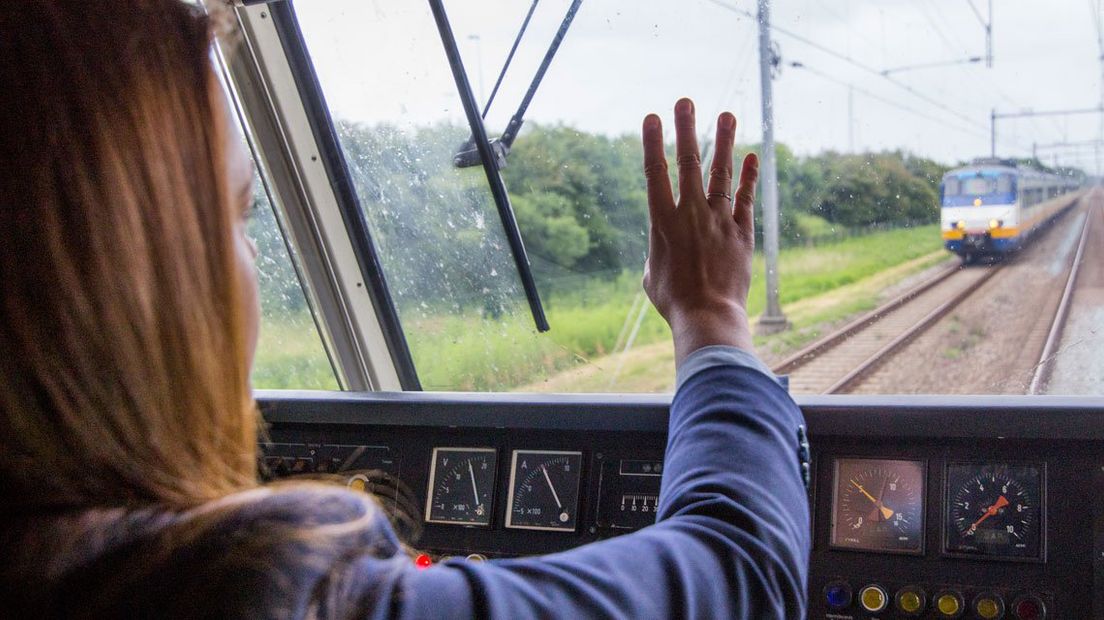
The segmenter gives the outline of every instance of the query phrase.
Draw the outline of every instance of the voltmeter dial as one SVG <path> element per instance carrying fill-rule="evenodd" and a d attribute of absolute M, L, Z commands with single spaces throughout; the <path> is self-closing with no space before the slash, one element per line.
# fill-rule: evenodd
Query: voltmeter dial
<path fill-rule="evenodd" d="M 835 463 L 835 476 L 831 543 L 833 547 L 895 553 L 921 553 L 923 549 L 924 483 L 924 463 L 919 461 L 868 459 L 838 459 Z"/>
<path fill-rule="evenodd" d="M 985 463 L 952 463 L 947 465 L 947 483 L 946 512 L 944 520 L 944 549 L 945 553 L 988 557 L 1027 559 L 1042 559 L 1043 484 L 1041 467 L 1032 465 L 1016 465 Z"/>
<path fill-rule="evenodd" d="M 426 521 L 431 523 L 452 524 L 475 526 L 489 526 L 492 518 L 492 506 L 495 492 L 496 462 L 497 450 L 488 448 L 434 448 L 426 512 Z"/>
<path fill-rule="evenodd" d="M 574 531 L 576 527 L 582 460 L 582 452 L 534 451 L 513 451 L 510 487 L 506 521 L 506 528 L 563 531 Z"/>

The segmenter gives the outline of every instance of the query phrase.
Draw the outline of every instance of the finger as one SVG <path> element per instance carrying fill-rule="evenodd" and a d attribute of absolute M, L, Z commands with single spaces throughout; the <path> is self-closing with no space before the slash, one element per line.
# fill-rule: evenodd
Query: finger
<path fill-rule="evenodd" d="M 758 179 L 759 163 L 756 155 L 752 153 L 746 156 L 743 161 L 739 185 L 735 196 L 733 217 L 738 227 L 747 239 L 754 239 L 754 218 L 753 213 L 756 184 Z"/>
<path fill-rule="evenodd" d="M 718 116 L 714 157 L 711 165 L 707 193 L 710 205 L 716 208 L 731 209 L 733 192 L 732 188 L 733 172 L 733 160 L 732 155 L 736 125 L 736 119 L 731 113 L 725 112 Z"/>
<path fill-rule="evenodd" d="M 695 113 L 692 101 L 687 98 L 682 98 L 675 105 L 676 151 L 679 180 L 680 201 L 687 199 L 704 200 L 705 196 L 702 186 L 701 157 L 696 138 Z"/>
<path fill-rule="evenodd" d="M 673 214 L 675 206 L 665 153 L 661 121 L 657 115 L 649 114 L 644 120 L 642 129 L 644 160 L 644 172 L 646 180 L 649 211 L 653 223 Z"/>

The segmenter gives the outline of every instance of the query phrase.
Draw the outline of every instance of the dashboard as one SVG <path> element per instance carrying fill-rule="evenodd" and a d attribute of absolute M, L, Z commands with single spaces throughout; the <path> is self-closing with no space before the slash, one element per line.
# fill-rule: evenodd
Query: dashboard
<path fill-rule="evenodd" d="M 813 540 L 809 587 L 809 617 L 839 620 L 877 618 L 1104 618 L 1104 409 L 1089 399 L 1053 397 L 849 397 L 845 399 L 798 399 L 807 420 L 811 457 L 809 484 Z M 265 477 L 308 475 L 336 477 L 344 484 L 375 493 L 407 518 L 397 522 L 422 553 L 416 560 L 423 567 L 450 556 L 477 560 L 555 552 L 640 529 L 654 522 L 663 465 L 669 397 L 576 395 L 374 394 L 270 392 L 258 395 L 262 411 L 270 426 L 261 467 Z"/>

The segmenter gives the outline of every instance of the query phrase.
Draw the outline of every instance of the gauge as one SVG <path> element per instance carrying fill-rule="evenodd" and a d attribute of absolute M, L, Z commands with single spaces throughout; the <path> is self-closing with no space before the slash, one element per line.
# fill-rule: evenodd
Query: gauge
<path fill-rule="evenodd" d="M 836 459 L 832 519 L 831 542 L 832 547 L 894 553 L 922 554 L 923 549 L 924 483 L 926 465 L 921 461 L 864 459 Z"/>
<path fill-rule="evenodd" d="M 577 524 L 577 511 L 581 474 L 582 452 L 530 451 L 515 450 L 512 456 L 510 490 L 505 526 L 509 528 L 564 531 L 574 531 Z"/>
<path fill-rule="evenodd" d="M 433 451 L 425 521 L 432 523 L 489 526 L 491 522 L 491 512 L 495 491 L 497 451 L 490 448 L 435 448 Z"/>
<path fill-rule="evenodd" d="M 944 524 L 944 553 L 986 557 L 1041 560 L 1043 551 L 1042 537 L 1044 517 L 1043 467 L 1037 465 L 982 463 L 948 463 L 946 473 L 946 494 Z"/>

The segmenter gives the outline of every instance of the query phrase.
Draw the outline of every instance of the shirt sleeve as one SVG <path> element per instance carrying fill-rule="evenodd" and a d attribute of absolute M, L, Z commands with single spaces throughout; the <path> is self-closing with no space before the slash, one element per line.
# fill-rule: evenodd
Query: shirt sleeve
<path fill-rule="evenodd" d="M 684 378 L 674 398 L 669 419 L 669 434 L 656 524 L 639 531 L 553 555 L 477 563 L 452 560 L 420 572 L 408 564 L 374 576 L 377 592 L 389 592 L 374 606 L 375 617 L 432 618 L 778 618 L 804 618 L 810 540 L 808 503 L 800 473 L 798 427 L 803 424 L 801 413 L 787 393 L 771 377 L 749 365 L 723 363 L 699 369 Z"/>
<path fill-rule="evenodd" d="M 777 377 L 772 372 L 756 355 L 744 349 L 738 347 L 725 345 L 712 345 L 700 348 L 688 355 L 678 367 L 676 371 L 676 391 L 691 377 L 701 371 L 718 366 L 735 366 L 744 367 L 759 371 L 768 377 L 778 381 Z"/>

